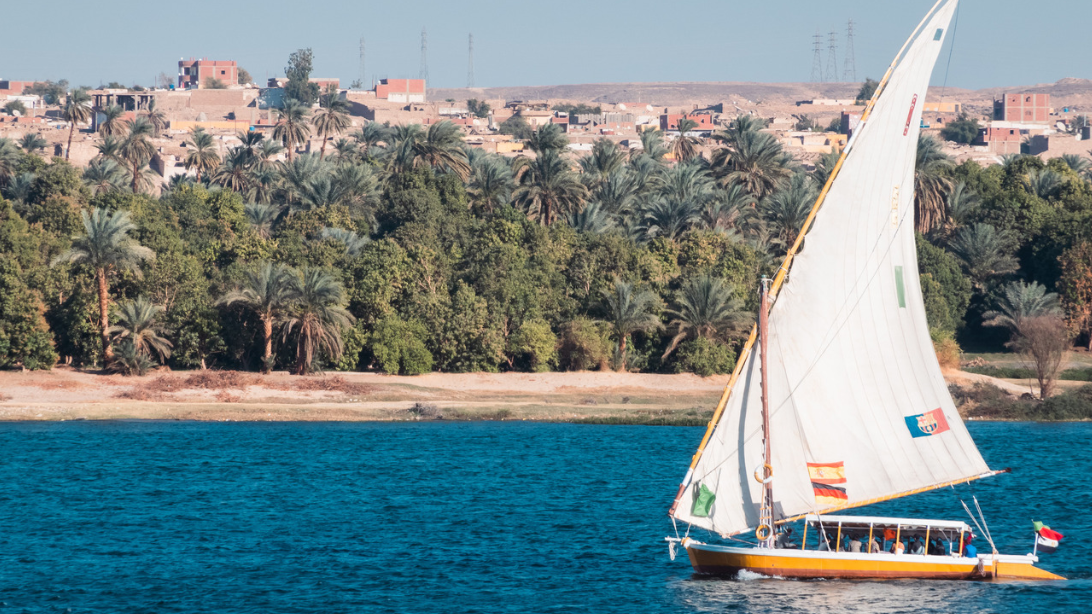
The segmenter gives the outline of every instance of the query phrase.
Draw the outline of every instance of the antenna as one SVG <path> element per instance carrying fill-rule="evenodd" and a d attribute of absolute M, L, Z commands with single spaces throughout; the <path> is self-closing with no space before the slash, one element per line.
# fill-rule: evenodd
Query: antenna
<path fill-rule="evenodd" d="M 843 77 L 843 81 L 853 83 L 857 81 L 855 64 L 854 43 L 854 21 L 850 19 L 847 26 L 847 34 L 846 51 Z"/>
<path fill-rule="evenodd" d="M 827 64 L 827 81 L 834 82 L 838 82 L 838 65 L 836 57 L 837 39 L 837 35 L 836 31 L 832 29 L 829 34 L 829 42 Z"/>
<path fill-rule="evenodd" d="M 822 35 L 817 31 L 813 38 L 813 62 L 811 78 L 811 82 L 823 82 L 823 76 L 822 53 L 821 49 L 822 45 Z"/>
<path fill-rule="evenodd" d="M 362 37 L 359 42 L 359 75 L 358 79 L 362 88 L 366 86 L 365 54 L 365 39 Z"/>
<path fill-rule="evenodd" d="M 425 28 L 423 26 L 421 36 L 421 56 L 419 78 L 427 81 L 429 77 L 428 71 L 427 54 L 427 33 Z"/>
<path fill-rule="evenodd" d="M 467 88 L 474 88 L 474 77 L 473 54 L 473 34 L 470 32 L 468 40 L 468 63 L 467 84 Z"/>

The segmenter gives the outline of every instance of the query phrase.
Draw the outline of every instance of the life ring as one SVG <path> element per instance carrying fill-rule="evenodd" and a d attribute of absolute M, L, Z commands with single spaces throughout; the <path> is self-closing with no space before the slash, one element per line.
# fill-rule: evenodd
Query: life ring
<path fill-rule="evenodd" d="M 768 464 L 764 464 L 763 466 L 755 470 L 754 475 L 755 480 L 762 484 L 767 484 L 771 482 L 773 478 L 773 470 L 772 466 Z M 769 473 L 769 477 L 765 478 L 761 477 L 760 472 L 762 469 L 766 469 Z"/>
<path fill-rule="evenodd" d="M 761 542 L 769 539 L 772 535 L 772 531 L 771 526 L 764 524 L 758 526 L 755 532 L 755 536 L 757 540 Z"/>

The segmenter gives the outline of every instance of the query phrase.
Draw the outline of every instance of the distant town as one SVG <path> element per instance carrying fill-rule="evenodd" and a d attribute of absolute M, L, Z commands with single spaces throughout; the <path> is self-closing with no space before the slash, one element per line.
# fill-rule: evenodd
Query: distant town
<path fill-rule="evenodd" d="M 423 79 L 380 79 L 367 90 L 359 81 L 345 88 L 338 78 L 307 77 L 319 92 L 333 92 L 345 103 L 352 125 L 347 134 L 371 122 L 393 126 L 415 124 L 427 126 L 447 120 L 461 128 L 467 146 L 506 156 L 524 154 L 526 136 L 537 127 L 552 123 L 567 133 L 569 150 L 577 156 L 590 153 L 596 140 L 607 139 L 628 150 L 642 148 L 641 132 L 659 129 L 668 140 L 678 135 L 679 121 L 689 119 L 687 136 L 696 137 L 699 155 L 708 156 L 714 144 L 708 137 L 744 114 L 760 119 L 791 156 L 810 171 L 820 156 L 843 147 L 858 123 L 864 100 L 852 93 L 861 84 L 839 84 L 849 97 L 787 100 L 791 87 L 766 100 L 750 101 L 743 95 L 728 93 L 720 98 L 682 104 L 675 92 L 661 100 L 558 98 L 524 99 L 493 98 L 487 88 L 445 90 L 438 97 Z M 165 127 L 152 141 L 157 150 L 148 165 L 165 180 L 189 173 L 184 164 L 190 132 L 199 128 L 213 137 L 221 154 L 240 144 L 242 133 L 271 133 L 278 121 L 276 110 L 284 103 L 286 78 L 274 77 L 259 85 L 233 60 L 190 59 L 177 61 L 177 80 L 162 74 L 157 88 L 111 86 L 88 90 L 93 111 L 89 123 L 77 127 L 67 156 L 71 163 L 84 167 L 100 154 L 95 142 L 108 107 L 121 108 L 123 122 L 152 107 L 161 111 Z M 983 100 L 983 94 L 960 89 L 955 96 L 934 88 L 924 106 L 923 133 L 936 135 L 957 163 L 970 158 L 985 165 L 999 161 L 1001 155 L 1021 153 L 1054 157 L 1066 154 L 1086 154 L 1092 133 L 1080 109 L 1092 86 L 1060 108 L 1045 86 L 1027 90 L 997 91 L 993 100 Z M 65 157 L 70 125 L 62 119 L 63 95 L 51 95 L 59 84 L 27 80 L 0 80 L 0 137 L 17 141 L 32 133 L 44 140 L 40 152 Z M 944 129 L 962 118 L 974 129 L 958 142 L 945 137 Z M 296 146 L 303 153 L 319 149 L 323 139 L 314 134 Z M 807 93 L 810 84 L 798 84 L 796 90 Z"/>

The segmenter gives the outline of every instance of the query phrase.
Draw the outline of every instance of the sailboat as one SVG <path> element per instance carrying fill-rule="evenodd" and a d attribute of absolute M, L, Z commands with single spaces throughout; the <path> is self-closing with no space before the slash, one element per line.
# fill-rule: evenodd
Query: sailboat
<path fill-rule="evenodd" d="M 998 554 L 985 523 L 925 519 L 845 516 L 838 512 L 998 475 L 984 461 L 950 398 L 931 340 L 919 281 L 914 226 L 914 171 L 921 120 L 929 80 L 959 0 L 939 0 L 916 28 L 885 73 L 796 240 L 773 279 L 762 281 L 759 316 L 670 508 L 677 536 L 668 538 L 673 552 L 681 544 L 697 574 L 732 576 L 744 570 L 777 577 L 826 578 L 1064 579 L 1036 567 L 1037 556 Z M 689 536 L 691 526 L 705 529 L 730 543 L 704 543 Z M 976 530 L 988 540 L 980 555 L 969 541 Z M 793 522 L 804 527 L 793 536 L 787 530 Z M 678 536 L 679 522 L 687 525 L 686 536 Z"/>

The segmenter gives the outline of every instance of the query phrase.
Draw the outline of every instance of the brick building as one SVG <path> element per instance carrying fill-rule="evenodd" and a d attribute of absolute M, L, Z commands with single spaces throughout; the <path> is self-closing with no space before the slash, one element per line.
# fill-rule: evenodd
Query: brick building
<path fill-rule="evenodd" d="M 205 58 L 199 60 L 192 58 L 188 60 L 180 60 L 178 64 L 178 89 L 197 89 L 204 88 L 208 78 L 214 78 L 229 86 L 238 84 L 238 69 L 235 61 L 218 61 Z"/>
<path fill-rule="evenodd" d="M 1050 107 L 1050 94 L 1014 93 L 1006 93 L 1002 100 L 994 102 L 994 111 L 995 119 L 999 121 L 1029 123 L 1049 123 Z"/>
<path fill-rule="evenodd" d="M 426 96 L 426 85 L 424 79 L 381 79 L 375 88 L 376 99 L 394 102 L 425 102 Z"/>
<path fill-rule="evenodd" d="M 22 95 L 24 90 L 35 83 L 32 81 L 22 81 L 0 80 L 0 97 L 13 96 Z"/>
<path fill-rule="evenodd" d="M 698 132 L 708 132 L 714 130 L 715 127 L 713 115 L 705 113 L 700 113 L 696 114 L 662 114 L 660 117 L 660 129 L 664 131 L 677 131 L 678 127 L 679 121 L 685 118 L 695 122 L 698 125 L 692 130 Z"/>

